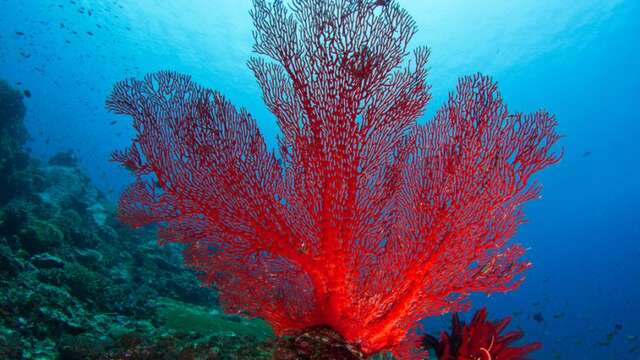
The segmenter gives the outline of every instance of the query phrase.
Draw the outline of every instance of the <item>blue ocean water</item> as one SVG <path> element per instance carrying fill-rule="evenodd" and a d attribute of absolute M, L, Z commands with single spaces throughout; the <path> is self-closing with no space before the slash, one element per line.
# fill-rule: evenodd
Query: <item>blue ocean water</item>
<path fill-rule="evenodd" d="M 542 200 L 529 204 L 525 209 L 529 222 L 520 228 L 515 240 L 531 248 L 527 255 L 534 264 L 520 290 L 501 295 L 475 297 L 475 309 L 486 304 L 492 318 L 513 315 L 512 326 L 524 329 L 527 340 L 544 342 L 544 348 L 531 356 L 536 359 L 640 359 L 640 200 L 639 179 L 640 95 L 640 2 L 625 0 L 538 1 L 398 0 L 416 20 L 419 30 L 411 44 L 431 46 L 430 80 L 433 98 L 422 121 L 428 120 L 454 87 L 458 77 L 479 71 L 496 78 L 510 109 L 527 112 L 543 107 L 557 115 L 565 154 L 561 163 L 544 171 L 537 179 L 544 185 Z M 109 114 L 103 104 L 115 81 L 167 68 L 192 75 L 197 82 L 221 91 L 235 104 L 252 112 L 271 147 L 278 132 L 274 119 L 263 104 L 257 84 L 245 64 L 251 54 L 252 26 L 248 13 L 252 1 L 185 0 L 173 1 L 131 0 L 88 1 L 0 0 L 0 78 L 30 92 L 26 122 L 32 138 L 28 145 L 33 155 L 45 159 L 61 150 L 73 149 L 96 184 L 114 198 L 130 180 L 128 173 L 109 161 L 110 151 L 125 147 L 133 133 L 128 119 Z M 427 328 L 444 329 L 449 325 L 448 318 L 426 320 Z"/>

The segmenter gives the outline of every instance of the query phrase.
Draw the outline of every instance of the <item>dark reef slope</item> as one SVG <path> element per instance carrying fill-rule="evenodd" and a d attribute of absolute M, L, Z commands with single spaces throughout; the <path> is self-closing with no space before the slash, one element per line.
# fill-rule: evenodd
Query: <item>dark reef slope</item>
<path fill-rule="evenodd" d="M 76 160 L 72 153 L 59 153 L 45 165 L 33 159 L 22 148 L 28 137 L 23 122 L 25 111 L 22 95 L 0 80 L 0 359 L 6 359 L 99 359 L 257 359 L 270 357 L 269 330 L 263 323 L 223 314 L 218 308 L 214 290 L 201 287 L 194 274 L 182 266 L 179 249 L 170 246 L 158 248 L 152 229 L 134 231 L 120 224 L 114 217 L 113 207 L 76 165 Z"/>
<path fill-rule="evenodd" d="M 29 157 L 21 148 L 28 139 L 28 135 L 24 125 L 23 120 L 26 110 L 22 100 L 21 93 L 9 87 L 7 83 L 0 80 L 0 206 L 9 200 L 10 196 L 17 193 L 21 188 L 21 182 L 16 180 L 21 177 L 20 171 L 24 169 L 28 164 Z"/>

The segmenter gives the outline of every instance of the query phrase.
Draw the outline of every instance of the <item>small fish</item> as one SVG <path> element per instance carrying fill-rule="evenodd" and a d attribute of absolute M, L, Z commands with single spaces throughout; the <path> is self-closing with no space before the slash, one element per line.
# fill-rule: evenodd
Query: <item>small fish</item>
<path fill-rule="evenodd" d="M 618 333 L 614 331 L 612 332 L 608 332 L 610 333 L 606 334 L 606 338 L 605 338 L 604 342 L 610 343 L 615 338 Z"/>
<path fill-rule="evenodd" d="M 111 125 L 115 125 L 117 122 L 114 120 L 109 123 Z"/>
<path fill-rule="evenodd" d="M 540 323 L 544 322 L 544 318 L 541 312 L 537 312 L 533 314 L 532 318 L 539 323 Z"/>
<path fill-rule="evenodd" d="M 24 36 L 25 34 L 25 33 L 21 31 L 17 31 L 14 33 L 18 36 Z"/>
<path fill-rule="evenodd" d="M 94 35 L 93 32 L 89 31 L 87 31 L 87 33 L 89 36 L 93 36 Z"/>
<path fill-rule="evenodd" d="M 585 151 L 582 155 L 583 158 L 585 158 L 591 155 L 591 151 Z"/>
<path fill-rule="evenodd" d="M 556 319 L 561 319 L 565 317 L 565 313 L 563 312 L 555 314 L 552 316 Z"/>
<path fill-rule="evenodd" d="M 611 342 L 609 341 L 603 340 L 596 343 L 601 347 L 606 347 L 611 345 Z"/>
<path fill-rule="evenodd" d="M 31 96 L 31 91 L 27 89 L 28 90 L 24 90 L 23 92 L 25 97 L 30 98 Z"/>

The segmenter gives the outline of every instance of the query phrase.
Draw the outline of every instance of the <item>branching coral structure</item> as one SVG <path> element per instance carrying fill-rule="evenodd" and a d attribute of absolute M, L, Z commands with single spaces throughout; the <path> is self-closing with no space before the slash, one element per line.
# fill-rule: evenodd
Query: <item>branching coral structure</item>
<path fill-rule="evenodd" d="M 121 195 L 120 218 L 135 227 L 158 222 L 162 240 L 186 244 L 185 262 L 202 273 L 203 282 L 216 285 L 226 310 L 265 318 L 279 334 L 289 334 L 317 326 L 330 327 L 365 354 L 388 350 L 407 358 L 406 349 L 416 344 L 410 330 L 424 317 L 467 309 L 469 293 L 507 291 L 517 287 L 530 263 L 520 259 L 525 249 L 508 243 L 523 218 L 521 204 L 539 196 L 539 186 L 531 180 L 533 174 L 560 159 L 550 150 L 558 138 L 555 117 L 543 110 L 529 115 L 509 112 L 491 78 L 479 74 L 462 78 L 448 102 L 427 125 L 416 124 L 431 96 L 426 81 L 429 50 L 418 47 L 407 60 L 409 42 L 417 29 L 411 17 L 395 3 L 359 0 L 292 0 L 290 4 L 254 0 L 252 13 L 256 55 L 248 63 L 262 89 L 264 100 L 281 128 L 277 154 L 268 149 L 254 119 L 244 110 L 237 110 L 222 94 L 195 84 L 188 76 L 170 72 L 153 73 L 140 80 L 132 79 L 117 83 L 106 104 L 114 113 L 131 115 L 136 133 L 132 146 L 114 154 L 114 158 L 134 173 L 137 180 Z"/>

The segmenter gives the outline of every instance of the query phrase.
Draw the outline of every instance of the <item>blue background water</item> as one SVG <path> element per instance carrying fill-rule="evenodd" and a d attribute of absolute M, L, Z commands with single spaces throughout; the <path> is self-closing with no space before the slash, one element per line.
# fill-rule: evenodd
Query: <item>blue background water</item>
<path fill-rule="evenodd" d="M 532 248 L 528 255 L 535 265 L 520 290 L 503 295 L 475 296 L 475 306 L 488 305 L 491 317 L 514 315 L 514 325 L 525 330 L 528 341 L 541 340 L 546 347 L 533 356 L 537 359 L 640 359 L 640 263 L 639 166 L 638 158 L 640 83 L 640 2 L 629 0 L 525 0 L 517 1 L 433 0 L 400 0 L 416 20 L 420 30 L 412 44 L 428 44 L 432 50 L 430 81 L 434 97 L 423 120 L 427 120 L 453 89 L 458 76 L 480 71 L 496 78 L 511 109 L 525 112 L 544 107 L 558 115 L 565 156 L 562 162 L 537 177 L 544 185 L 543 200 L 527 205 L 528 224 L 521 227 L 515 239 Z M 196 81 L 224 92 L 236 105 L 249 108 L 271 145 L 278 131 L 273 118 L 262 103 L 258 87 L 245 63 L 251 53 L 250 1 L 187 0 L 171 1 L 135 0 L 86 1 L 0 0 L 0 77 L 33 93 L 28 102 L 27 124 L 33 138 L 29 145 L 35 155 L 44 159 L 61 150 L 73 149 L 98 185 L 114 197 L 129 180 L 126 173 L 108 161 L 111 150 L 126 146 L 132 133 L 128 119 L 111 115 L 104 110 L 104 101 L 115 81 L 161 69 L 170 69 L 192 74 Z M 427 320 L 429 330 L 448 328 L 448 318 Z M 545 321 L 535 321 L 532 316 L 540 311 Z"/>

